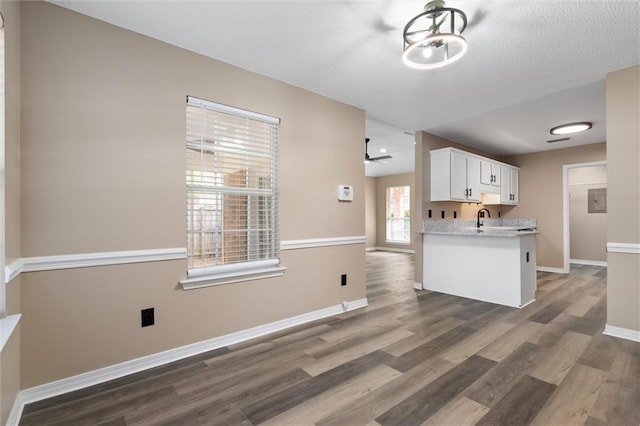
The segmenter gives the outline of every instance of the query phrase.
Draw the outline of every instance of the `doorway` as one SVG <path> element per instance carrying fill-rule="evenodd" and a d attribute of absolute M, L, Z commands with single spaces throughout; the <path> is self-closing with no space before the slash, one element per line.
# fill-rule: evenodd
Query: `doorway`
<path fill-rule="evenodd" d="M 598 266 L 606 266 L 606 191 L 607 185 L 606 161 L 593 162 L 563 165 L 563 231 L 564 273 L 569 273 L 571 263 Z"/>

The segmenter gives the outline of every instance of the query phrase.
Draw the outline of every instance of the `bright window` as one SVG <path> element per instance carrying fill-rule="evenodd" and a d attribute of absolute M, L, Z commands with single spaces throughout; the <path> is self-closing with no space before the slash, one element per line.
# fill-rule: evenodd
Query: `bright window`
<path fill-rule="evenodd" d="M 223 273 L 227 276 L 245 270 L 264 271 L 279 264 L 277 156 L 277 139 L 279 119 L 195 98 L 187 97 L 186 169 L 187 221 L 187 257 L 189 277 Z"/>
<path fill-rule="evenodd" d="M 388 187 L 386 197 L 386 241 L 393 243 L 410 243 L 410 186 L 398 186 L 396 187 Z"/>

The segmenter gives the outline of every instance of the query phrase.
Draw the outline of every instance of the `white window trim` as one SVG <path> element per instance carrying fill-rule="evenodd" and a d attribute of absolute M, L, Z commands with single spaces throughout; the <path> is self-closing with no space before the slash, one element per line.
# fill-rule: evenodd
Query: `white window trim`
<path fill-rule="evenodd" d="M 22 314 L 13 314 L 0 319 L 0 353 L 3 351 L 6 344 L 9 340 L 18 324 L 21 318 Z"/>
<path fill-rule="evenodd" d="M 5 224 L 6 193 L 5 190 L 5 158 L 3 154 L 0 158 L 0 229 L 1 236 L 0 239 L 0 342 L 0 354 L 4 349 L 6 344 L 9 340 L 17 326 L 21 318 L 21 314 L 7 315 L 6 292 L 7 282 L 6 275 Z M 0 83 L 2 86 L 0 89 L 2 96 L 0 96 L 0 148 L 4 154 L 5 148 L 5 84 L 4 77 Z M 2 16 L 2 26 L 0 26 L 2 41 L 0 65 L 4 67 L 5 56 L 4 45 L 4 16 Z"/>
<path fill-rule="evenodd" d="M 386 241 L 385 239 L 385 243 L 401 245 L 411 245 L 411 243 L 410 241 L 392 240 L 387 239 Z"/>
<path fill-rule="evenodd" d="M 189 290 L 207 287 L 243 282 L 261 279 L 278 277 L 283 276 L 287 268 L 278 265 L 279 263 L 275 265 L 247 265 L 254 263 L 264 263 L 262 262 L 249 262 L 245 263 L 226 265 L 220 265 L 222 270 L 214 273 L 216 267 L 206 268 L 208 273 L 194 274 L 189 270 L 189 277 L 179 282 L 184 290 Z M 224 266 L 234 266 L 234 268 L 224 268 Z"/>

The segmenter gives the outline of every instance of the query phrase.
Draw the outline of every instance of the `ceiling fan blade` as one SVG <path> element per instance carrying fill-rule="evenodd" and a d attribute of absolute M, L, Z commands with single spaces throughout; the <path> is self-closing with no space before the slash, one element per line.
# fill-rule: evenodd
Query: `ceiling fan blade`
<path fill-rule="evenodd" d="M 375 161 L 388 159 L 392 159 L 392 156 L 390 155 L 384 155 L 386 156 L 372 157 L 368 158 L 369 161 Z"/>
<path fill-rule="evenodd" d="M 371 157 L 368 153 L 368 144 L 370 140 L 369 138 L 365 138 L 365 163 L 373 162 L 374 161 L 392 159 L 392 155 L 387 155 L 376 157 Z"/>

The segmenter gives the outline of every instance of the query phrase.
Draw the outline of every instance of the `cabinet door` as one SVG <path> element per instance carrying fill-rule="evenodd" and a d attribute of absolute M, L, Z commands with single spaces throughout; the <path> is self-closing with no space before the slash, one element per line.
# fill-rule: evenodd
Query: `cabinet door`
<path fill-rule="evenodd" d="M 500 165 L 494 164 L 492 166 L 493 181 L 491 184 L 494 186 L 498 186 L 498 188 L 501 184 L 501 172 L 502 168 Z"/>
<path fill-rule="evenodd" d="M 480 183 L 484 185 L 500 186 L 501 178 L 501 166 L 488 161 L 481 160 L 480 167 Z"/>
<path fill-rule="evenodd" d="M 491 185 L 493 182 L 493 164 L 488 161 L 481 161 L 480 168 L 480 180 L 481 184 L 487 185 Z"/>
<path fill-rule="evenodd" d="M 467 175 L 467 181 L 466 181 L 468 190 L 467 197 L 467 201 L 480 201 L 480 187 L 481 165 L 481 160 L 477 158 L 473 157 L 467 157 L 467 169 L 466 167 Z"/>
<path fill-rule="evenodd" d="M 500 196 L 500 200 L 501 204 L 511 204 L 511 175 L 512 169 L 506 167 L 502 167 L 501 179 Z"/>
<path fill-rule="evenodd" d="M 450 197 L 454 200 L 466 200 L 468 191 L 467 190 L 467 156 L 461 154 L 456 152 L 451 152 L 451 173 L 450 177 L 451 181 L 451 192 Z"/>
<path fill-rule="evenodd" d="M 512 168 L 510 175 L 510 179 L 511 187 L 510 192 L 511 190 L 511 204 L 517 205 L 519 203 L 518 184 L 519 174 L 519 170 L 513 169 Z"/>
<path fill-rule="evenodd" d="M 500 196 L 501 204 L 514 205 L 518 205 L 518 184 L 519 170 L 510 168 L 504 167 L 502 169 L 502 183 L 500 192 Z"/>

